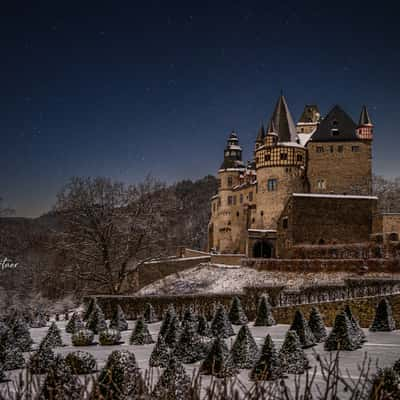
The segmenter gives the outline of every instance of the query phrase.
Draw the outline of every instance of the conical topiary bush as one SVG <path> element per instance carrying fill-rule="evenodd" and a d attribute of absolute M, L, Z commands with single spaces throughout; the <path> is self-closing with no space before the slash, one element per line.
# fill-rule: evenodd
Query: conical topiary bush
<path fill-rule="evenodd" d="M 61 332 L 59 328 L 57 326 L 55 322 L 52 322 L 52 323 L 49 328 L 46 335 L 43 340 L 44 343 L 51 347 L 59 347 L 63 346 L 63 344 L 61 336 Z"/>
<path fill-rule="evenodd" d="M 282 369 L 279 357 L 275 348 L 274 344 L 270 335 L 268 334 L 263 345 L 260 356 L 256 362 L 250 373 L 250 379 L 254 381 L 275 380 L 282 377 Z"/>
<path fill-rule="evenodd" d="M 144 382 L 139 370 L 134 354 L 125 350 L 114 350 L 109 356 L 104 367 L 100 372 L 95 388 L 98 392 L 98 397 L 94 397 L 97 399 L 106 400 L 116 400 L 139 399 L 142 394 L 145 399 Z"/>
<path fill-rule="evenodd" d="M 392 331 L 396 329 L 395 322 L 393 318 L 390 302 L 385 298 L 380 301 L 376 309 L 374 321 L 373 322 L 369 329 L 370 331 L 375 332 L 381 331 L 384 332 Z"/>
<path fill-rule="evenodd" d="M 83 314 L 83 320 L 86 321 L 87 321 L 89 317 L 93 311 L 96 305 L 97 305 L 97 301 L 96 298 L 92 298 L 94 297 L 90 298 L 89 302 Z"/>
<path fill-rule="evenodd" d="M 224 306 L 220 304 L 217 309 L 211 324 L 211 329 L 213 336 L 218 337 L 227 338 L 235 334 L 230 321 L 226 313 Z"/>
<path fill-rule="evenodd" d="M 178 360 L 186 364 L 194 363 L 204 358 L 205 354 L 205 346 L 202 342 L 200 336 L 197 332 L 196 327 L 197 326 L 187 320 L 186 323 L 180 336 L 177 345 L 174 347 L 173 354 Z"/>
<path fill-rule="evenodd" d="M 7 371 L 12 370 L 21 369 L 25 367 L 25 360 L 23 355 L 21 351 L 18 347 L 10 347 L 4 351 L 3 357 L 0 353 L 0 362 L 2 362 L 4 367 L 4 370 Z"/>
<path fill-rule="evenodd" d="M 327 336 L 327 331 L 325 326 L 321 315 L 319 311 L 316 307 L 312 307 L 309 318 L 309 320 L 308 324 L 317 342 L 321 342 L 325 340 Z"/>
<path fill-rule="evenodd" d="M 120 305 L 117 305 L 117 306 L 111 319 L 109 324 L 109 328 L 111 329 L 115 329 L 121 332 L 124 331 L 128 330 L 128 322 L 127 322 L 123 311 Z"/>
<path fill-rule="evenodd" d="M 141 345 L 150 344 L 154 343 L 154 342 L 146 324 L 142 318 L 139 318 L 136 323 L 135 327 L 130 338 L 130 344 L 133 345 Z"/>
<path fill-rule="evenodd" d="M 29 358 L 27 365 L 28 369 L 31 374 L 43 374 L 47 373 L 50 367 L 55 359 L 55 355 L 51 347 L 46 345 L 45 343 L 40 343 L 38 350 L 33 353 Z"/>
<path fill-rule="evenodd" d="M 16 318 L 11 326 L 12 334 L 14 338 L 14 345 L 18 347 L 22 352 L 26 352 L 30 351 L 32 346 L 33 342 L 28 326 L 25 321 L 21 318 Z"/>
<path fill-rule="evenodd" d="M 344 311 L 336 316 L 333 328 L 325 342 L 325 350 L 332 351 L 341 350 L 345 350 L 350 351 L 355 350 L 361 347 L 357 334 L 355 333 L 350 321 L 347 316 L 346 312 Z"/>
<path fill-rule="evenodd" d="M 239 297 L 235 296 L 232 301 L 228 316 L 231 323 L 235 325 L 244 325 L 248 323 L 248 320 L 246 315 L 244 311 L 240 300 Z"/>
<path fill-rule="evenodd" d="M 279 352 L 279 357 L 281 364 L 282 372 L 286 373 L 295 374 L 299 374 L 304 373 L 306 369 L 310 367 L 308 359 L 302 347 L 299 339 L 296 332 L 289 330 L 286 334 L 283 344 Z"/>
<path fill-rule="evenodd" d="M 149 366 L 152 367 L 159 367 L 163 368 L 167 367 L 170 355 L 169 354 L 169 350 L 167 345 L 166 344 L 162 335 L 158 335 L 157 341 L 153 349 L 149 359 Z"/>
<path fill-rule="evenodd" d="M 198 317 L 194 314 L 192 306 L 190 306 L 185 310 L 184 315 L 182 321 L 182 328 L 184 328 L 187 324 L 192 325 L 195 330 L 197 331 Z"/>
<path fill-rule="evenodd" d="M 258 356 L 258 347 L 247 325 L 243 325 L 240 329 L 237 336 L 235 341 L 233 344 L 230 352 L 232 360 L 235 366 L 240 369 L 248 369 L 252 368 Z"/>
<path fill-rule="evenodd" d="M 97 365 L 96 360 L 93 355 L 87 352 L 83 351 L 73 351 L 75 352 L 68 353 L 66 357 L 65 356 L 65 361 L 70 368 L 73 374 L 79 375 L 95 373 L 97 369 Z"/>
<path fill-rule="evenodd" d="M 161 325 L 160 328 L 159 334 L 163 335 L 164 336 L 166 335 L 169 329 L 171 323 L 174 318 L 175 316 L 176 318 L 176 313 L 174 307 L 171 305 L 170 304 L 165 314 Z"/>
<path fill-rule="evenodd" d="M 171 356 L 167 366 L 153 390 L 151 394 L 151 399 L 158 400 L 185 400 L 191 397 L 190 395 L 191 391 L 191 380 L 180 361 L 173 356 Z"/>
<path fill-rule="evenodd" d="M 157 316 L 153 307 L 151 303 L 146 303 L 143 317 L 145 322 L 149 324 L 157 322 L 158 320 Z"/>
<path fill-rule="evenodd" d="M 198 320 L 197 325 L 197 331 L 200 336 L 207 337 L 211 337 L 212 335 L 211 330 L 209 326 L 208 322 L 206 318 L 203 314 L 199 314 L 197 320 Z"/>
<path fill-rule="evenodd" d="M 86 329 L 91 330 L 93 333 L 97 334 L 103 330 L 107 329 L 107 325 L 105 319 L 104 314 L 100 307 L 96 302 L 92 311 L 92 312 L 88 318 L 86 324 Z"/>
<path fill-rule="evenodd" d="M 354 316 L 349 305 L 347 304 L 344 309 L 345 312 L 351 324 L 351 326 L 354 332 L 354 336 L 356 337 L 358 342 L 359 342 L 360 346 L 365 342 L 366 342 L 366 338 L 365 334 L 359 324 L 357 320 Z"/>
<path fill-rule="evenodd" d="M 294 330 L 297 334 L 299 338 L 301 344 L 303 348 L 313 347 L 316 343 L 316 340 L 304 317 L 304 316 L 300 310 L 296 310 L 292 324 L 289 330 Z"/>
<path fill-rule="evenodd" d="M 258 304 L 256 318 L 254 324 L 254 326 L 271 326 L 276 324 L 275 320 L 273 317 L 272 312 L 272 308 L 268 300 L 268 296 L 264 295 L 260 297 Z"/>
<path fill-rule="evenodd" d="M 54 400 L 63 399 L 78 400 L 82 399 L 81 392 L 82 388 L 78 378 L 72 374 L 72 372 L 69 366 L 62 357 L 61 355 L 56 355 L 54 362 L 49 366 L 48 372 L 41 389 L 39 400 Z"/>
<path fill-rule="evenodd" d="M 174 316 L 172 320 L 169 325 L 169 328 L 165 336 L 165 341 L 166 343 L 171 349 L 175 347 L 179 340 L 180 336 L 182 333 L 182 328 L 179 320 L 177 316 Z"/>
<path fill-rule="evenodd" d="M 206 357 L 202 363 L 199 370 L 200 374 L 211 375 L 221 378 L 232 376 L 238 372 L 229 353 L 229 351 L 222 337 L 218 336 L 213 342 Z"/>
<path fill-rule="evenodd" d="M 72 334 L 82 329 L 84 329 L 84 324 L 78 312 L 74 312 L 65 327 L 66 332 Z"/>

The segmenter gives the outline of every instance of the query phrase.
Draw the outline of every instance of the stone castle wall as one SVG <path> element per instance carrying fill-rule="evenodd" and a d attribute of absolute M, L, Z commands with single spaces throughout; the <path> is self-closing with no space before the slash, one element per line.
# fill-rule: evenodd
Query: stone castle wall
<path fill-rule="evenodd" d="M 307 143 L 308 155 L 307 176 L 309 181 L 311 193 L 332 193 L 347 194 L 370 195 L 372 191 L 372 147 L 370 141 L 358 141 L 356 142 L 311 142 Z M 321 188 L 317 182 L 322 180 L 325 181 L 325 188 Z"/>

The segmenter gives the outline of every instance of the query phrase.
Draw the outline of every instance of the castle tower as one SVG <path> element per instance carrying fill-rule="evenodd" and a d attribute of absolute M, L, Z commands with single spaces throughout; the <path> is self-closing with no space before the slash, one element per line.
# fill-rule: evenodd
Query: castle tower
<path fill-rule="evenodd" d="M 311 193 L 345 194 L 362 195 L 370 195 L 372 191 L 372 123 L 365 108 L 362 110 L 359 126 L 352 119 L 340 106 L 336 105 L 329 112 L 319 125 L 317 129 L 307 144 L 308 154 L 308 161 L 307 174 L 309 181 Z"/>
<path fill-rule="evenodd" d="M 255 143 L 255 149 L 263 145 L 265 136 L 265 129 L 263 124 L 262 122 L 258 131 Z"/>
<path fill-rule="evenodd" d="M 298 134 L 310 135 L 310 134 L 314 133 L 320 121 L 321 115 L 318 106 L 315 104 L 307 104 L 304 108 L 303 112 L 296 126 L 296 130 Z"/>
<path fill-rule="evenodd" d="M 257 207 L 254 214 L 250 231 L 254 234 L 257 230 L 261 232 L 267 230 L 274 231 L 277 227 L 278 219 L 290 195 L 294 192 L 304 192 L 304 176 L 306 161 L 306 149 L 300 144 L 294 123 L 285 98 L 282 94 L 277 102 L 269 123 L 265 137 L 264 144 L 256 150 L 255 159 L 257 178 Z"/>
<path fill-rule="evenodd" d="M 365 105 L 363 105 L 359 120 L 359 123 L 357 129 L 357 133 L 359 138 L 363 140 L 373 140 L 373 124 L 371 119 L 368 113 L 367 109 Z"/>
<path fill-rule="evenodd" d="M 234 217 L 236 208 L 239 204 L 238 196 L 234 188 L 240 184 L 240 178 L 246 169 L 242 159 L 242 151 L 237 134 L 233 130 L 228 138 L 226 146 L 224 150 L 224 158 L 218 173 L 219 186 L 217 195 L 212 198 L 211 205 L 211 218 L 209 226 L 209 249 L 214 249 L 224 252 L 233 252 L 236 248 L 236 239 L 232 236 L 235 232 L 234 225 L 237 221 Z"/>

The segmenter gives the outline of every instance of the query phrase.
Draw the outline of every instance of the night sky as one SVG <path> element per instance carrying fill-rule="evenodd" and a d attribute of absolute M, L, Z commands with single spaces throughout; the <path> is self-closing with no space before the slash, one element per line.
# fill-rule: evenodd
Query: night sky
<path fill-rule="evenodd" d="M 238 132 L 246 160 L 250 158 L 260 120 L 268 119 L 282 89 L 293 115 L 297 120 L 305 103 L 317 103 L 324 115 L 333 104 L 339 104 L 357 120 L 361 107 L 365 103 L 375 124 L 374 161 L 375 173 L 390 176 L 400 175 L 399 89 L 400 41 L 397 12 L 387 2 L 370 6 L 365 2 L 270 2 L 265 0 L 260 2 L 242 1 L 172 1 L 24 2 L 7 2 L 16 4 L 2 5 L 0 21 L 1 58 L 0 115 L 1 142 L 0 173 L 0 197 L 21 216 L 35 216 L 50 209 L 61 186 L 72 176 L 107 176 L 129 182 L 139 181 L 149 173 L 169 183 L 185 178 L 195 179 L 217 171 L 222 158 L 226 138 L 233 128 Z"/>

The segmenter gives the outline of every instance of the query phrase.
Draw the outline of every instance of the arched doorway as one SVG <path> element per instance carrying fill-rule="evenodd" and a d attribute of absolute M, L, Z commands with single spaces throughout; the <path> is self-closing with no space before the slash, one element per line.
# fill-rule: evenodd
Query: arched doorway
<path fill-rule="evenodd" d="M 256 258 L 271 258 L 273 255 L 273 246 L 271 243 L 264 240 L 260 240 L 255 243 L 253 247 L 253 257 Z"/>

